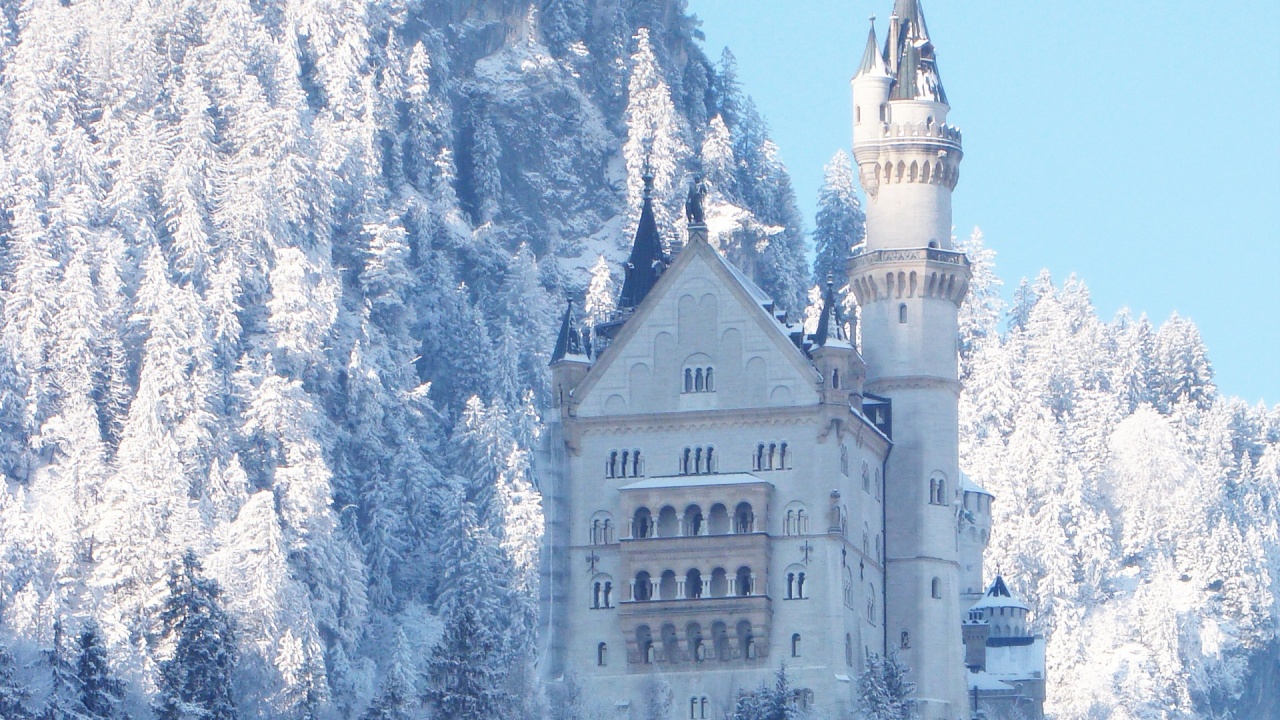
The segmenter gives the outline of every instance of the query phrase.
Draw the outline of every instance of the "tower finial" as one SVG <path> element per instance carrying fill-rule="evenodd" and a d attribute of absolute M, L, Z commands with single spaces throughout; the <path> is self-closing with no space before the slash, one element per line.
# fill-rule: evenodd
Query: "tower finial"
<path fill-rule="evenodd" d="M 654 177 L 650 160 L 650 156 L 646 154 L 642 170 L 642 175 L 644 199 L 651 200 L 652 196 Z"/>

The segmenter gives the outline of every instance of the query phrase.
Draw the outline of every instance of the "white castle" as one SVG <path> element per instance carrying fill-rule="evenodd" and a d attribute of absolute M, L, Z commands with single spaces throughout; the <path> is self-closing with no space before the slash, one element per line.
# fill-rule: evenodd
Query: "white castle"
<path fill-rule="evenodd" d="M 545 676 L 555 680 L 572 671 L 611 718 L 645 718 L 657 687 L 671 688 L 671 718 L 718 719 L 731 715 L 736 694 L 765 682 L 785 663 L 797 704 L 817 717 L 852 718 L 858 698 L 857 678 L 869 656 L 895 652 L 910 669 L 921 719 L 962 720 L 1011 703 L 1036 718 L 1043 695 L 1043 640 L 1026 634 L 1026 607 L 1008 595 L 983 593 L 983 553 L 989 537 L 991 496 L 961 475 L 958 456 L 957 314 L 970 278 L 968 259 L 951 245 L 951 198 L 962 156 L 960 131 L 947 124 L 948 106 L 918 0 L 897 0 L 883 52 L 872 31 L 854 80 L 854 154 L 868 198 L 866 242 L 848 262 L 849 286 L 861 310 L 861 348 L 850 336 L 830 282 L 816 331 L 808 335 L 708 242 L 698 185 L 690 192 L 688 242 L 674 255 L 664 252 L 647 192 L 615 318 L 590 336 L 580 333 L 567 309 L 553 356 L 549 459 L 542 474 L 548 550 L 544 573 Z"/>

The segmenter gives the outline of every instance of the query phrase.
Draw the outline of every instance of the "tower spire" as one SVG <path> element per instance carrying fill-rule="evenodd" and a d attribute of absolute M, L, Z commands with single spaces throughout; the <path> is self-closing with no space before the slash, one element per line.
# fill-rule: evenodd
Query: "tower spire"
<path fill-rule="evenodd" d="M 667 262 L 658 232 L 652 204 L 653 176 L 647 160 L 643 171 L 644 189 L 642 210 L 630 254 L 625 269 L 625 277 L 618 304 L 620 310 L 633 309 L 640 304 L 656 282 Z"/>
<path fill-rule="evenodd" d="M 947 104 L 946 94 L 941 83 L 935 52 L 929 34 L 920 0 L 896 0 L 885 55 L 889 70 L 895 81 L 890 100 L 925 100 Z"/>
<path fill-rule="evenodd" d="M 875 17 L 873 14 L 870 18 L 870 29 L 860 64 L 854 76 L 856 78 L 869 74 L 883 75 L 887 73 L 883 57 L 878 46 L 875 29 Z"/>

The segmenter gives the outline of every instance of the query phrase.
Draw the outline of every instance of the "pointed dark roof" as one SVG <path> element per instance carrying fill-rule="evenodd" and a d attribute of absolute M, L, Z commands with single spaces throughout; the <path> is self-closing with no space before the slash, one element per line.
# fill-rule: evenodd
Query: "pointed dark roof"
<path fill-rule="evenodd" d="M 838 303 L 832 279 L 828 277 L 822 310 L 817 329 L 813 337 L 813 346 L 820 347 L 838 343 L 847 344 L 847 340 L 841 320 Z"/>
<path fill-rule="evenodd" d="M 854 77 L 858 77 L 869 73 L 886 74 L 884 62 L 879 49 L 875 32 L 874 16 L 871 16 L 871 25 L 863 55 Z"/>
<path fill-rule="evenodd" d="M 550 362 L 552 364 L 563 360 L 570 355 L 583 355 L 583 350 L 579 333 L 573 326 L 573 302 L 569 300 L 564 313 L 560 329 Z"/>
<path fill-rule="evenodd" d="M 947 103 L 945 92 L 941 82 L 934 50 L 919 0 L 896 0 L 884 53 L 884 58 L 890 73 L 896 79 L 890 95 L 890 100 L 916 99 Z"/>
<path fill-rule="evenodd" d="M 652 176 L 646 169 L 643 206 L 627 265 L 624 269 L 625 277 L 618 303 L 618 310 L 633 309 L 638 306 L 655 284 L 667 262 L 658 232 L 652 205 Z"/>
<path fill-rule="evenodd" d="M 983 598 L 973 605 L 971 609 L 1010 607 L 1026 610 L 1029 608 L 1011 593 L 1002 576 L 998 574 L 987 590 Z"/>

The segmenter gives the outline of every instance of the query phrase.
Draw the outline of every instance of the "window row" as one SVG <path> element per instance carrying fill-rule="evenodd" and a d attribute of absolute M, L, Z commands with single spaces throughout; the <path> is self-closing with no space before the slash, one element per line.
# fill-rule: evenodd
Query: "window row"
<path fill-rule="evenodd" d="M 595 545 L 605 545 L 615 543 L 615 530 L 611 516 L 607 513 L 598 513 L 592 518 L 590 529 L 590 544 Z"/>
<path fill-rule="evenodd" d="M 692 475 L 711 474 L 715 472 L 717 468 L 714 447 L 708 447 L 684 448 L 680 456 L 679 475 Z"/>
<path fill-rule="evenodd" d="M 674 625 L 669 623 L 662 625 L 656 640 L 649 625 L 640 625 L 636 630 L 638 662 L 644 664 L 693 662 L 697 663 L 709 660 L 726 661 L 737 659 L 756 659 L 757 647 L 752 625 L 749 620 L 743 619 L 736 624 L 734 635 L 730 636 L 728 627 L 724 621 L 713 621 L 710 630 L 710 638 L 705 638 L 700 623 L 692 622 L 685 627 L 683 643 Z"/>
<path fill-rule="evenodd" d="M 698 367 L 684 369 L 684 382 L 683 393 L 690 393 L 715 392 L 715 386 L 714 371 L 712 367 Z"/>
<path fill-rule="evenodd" d="M 698 568 L 690 569 L 681 577 L 671 570 L 666 570 L 656 582 L 648 571 L 639 571 L 631 581 L 631 599 L 635 602 L 646 602 L 656 600 L 679 600 L 738 596 L 745 597 L 760 594 L 757 590 L 755 573 L 747 566 L 741 566 L 732 576 L 723 568 L 715 568 L 710 575 L 704 575 Z"/>
<path fill-rule="evenodd" d="M 752 469 L 756 471 L 765 471 L 791 469 L 790 458 L 788 452 L 788 442 L 773 442 L 763 443 L 758 444 L 752 460 Z"/>
<path fill-rule="evenodd" d="M 592 582 L 592 609 L 608 609 L 613 607 L 612 600 L 613 584 L 611 579 L 606 576 L 599 576 Z"/>
<path fill-rule="evenodd" d="M 644 466 L 642 462 L 640 449 L 633 450 L 612 450 L 605 464 L 605 474 L 606 478 L 644 477 Z"/>
<path fill-rule="evenodd" d="M 745 501 L 738 503 L 731 517 L 724 503 L 715 503 L 710 509 L 709 515 L 704 516 L 701 506 L 694 504 L 687 506 L 682 514 L 670 505 L 662 507 L 656 519 L 647 507 L 637 508 L 630 522 L 630 539 L 643 539 L 755 533 L 755 516 L 751 504 Z"/>

